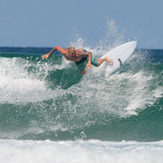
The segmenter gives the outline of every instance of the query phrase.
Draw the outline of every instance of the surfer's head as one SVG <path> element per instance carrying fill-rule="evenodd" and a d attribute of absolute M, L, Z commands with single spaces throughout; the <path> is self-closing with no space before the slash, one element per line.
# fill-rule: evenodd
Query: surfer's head
<path fill-rule="evenodd" d="M 75 53 L 75 48 L 73 47 L 69 47 L 68 50 L 68 54 L 73 56 L 77 55 Z"/>

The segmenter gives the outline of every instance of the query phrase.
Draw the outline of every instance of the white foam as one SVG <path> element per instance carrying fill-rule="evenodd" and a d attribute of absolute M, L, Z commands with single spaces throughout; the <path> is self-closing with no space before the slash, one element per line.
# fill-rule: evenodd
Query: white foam
<path fill-rule="evenodd" d="M 162 90 L 160 87 L 154 86 L 152 81 L 156 79 L 153 74 L 147 75 L 144 71 L 140 71 L 134 74 L 130 71 L 128 72 L 119 74 L 119 73 L 109 76 L 98 76 L 94 73 L 88 73 L 78 85 L 74 85 L 66 91 L 78 97 L 78 106 L 82 106 L 83 112 L 84 110 L 87 112 L 87 116 L 95 111 L 99 113 L 100 112 L 117 115 L 121 117 L 124 117 L 132 115 L 137 115 L 138 111 L 146 109 L 146 105 L 152 105 L 156 101 L 158 97 L 162 97 Z"/>
<path fill-rule="evenodd" d="M 31 65 L 25 60 L 21 58 L 0 58 L 0 103 L 4 103 L 6 102 L 10 103 L 25 102 L 35 102 L 44 100 L 49 99 L 53 97 L 53 91 L 47 90 L 45 81 L 41 80 L 36 77 L 40 75 L 40 74 L 31 75 L 26 71 L 25 67 L 30 67 Z M 42 69 L 41 65 L 39 68 Z M 45 66 L 46 68 L 46 63 Z"/>
<path fill-rule="evenodd" d="M 55 162 L 56 163 L 96 163 L 107 163 L 105 162 L 114 163 L 154 163 L 152 162 L 163 163 L 163 141 L 157 142 L 126 142 L 125 141 L 121 142 L 104 142 L 96 140 L 82 141 L 81 140 L 75 141 L 60 141 L 56 142 L 46 141 L 32 141 L 10 140 L 0 140 L 0 162 L 7 163 L 36 163 L 47 163 L 45 162 L 51 163 Z"/>

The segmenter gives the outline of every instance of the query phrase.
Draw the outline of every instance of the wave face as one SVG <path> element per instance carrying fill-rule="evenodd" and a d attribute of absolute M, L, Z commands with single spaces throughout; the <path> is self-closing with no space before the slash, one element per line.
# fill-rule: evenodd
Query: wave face
<path fill-rule="evenodd" d="M 41 55 L 51 50 L 47 48 L 0 48 L 0 125 L 0 139 L 43 140 L 49 139 L 52 140 L 71 140 L 84 139 L 82 140 L 96 139 L 110 141 L 120 141 L 124 140 L 131 141 L 159 141 L 163 139 L 163 122 L 162 124 L 163 114 L 163 50 L 136 50 L 127 62 L 118 70 L 110 76 L 94 66 L 83 78 L 80 74 L 74 63 L 66 61 L 60 54 L 56 53 L 47 60 L 41 61 Z M 95 57 L 100 57 L 105 51 L 97 48 L 92 50 Z M 83 48 L 90 50 L 88 46 Z"/>

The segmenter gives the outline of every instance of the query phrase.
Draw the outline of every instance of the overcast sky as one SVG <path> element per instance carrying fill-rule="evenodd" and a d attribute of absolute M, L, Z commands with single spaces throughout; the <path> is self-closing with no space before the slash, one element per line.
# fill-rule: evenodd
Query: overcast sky
<path fill-rule="evenodd" d="M 73 39 L 73 42 L 77 35 L 86 40 L 90 46 L 96 45 L 105 35 L 107 31 L 107 22 L 114 21 L 118 33 L 123 34 L 126 40 L 138 40 L 138 48 L 163 48 L 163 0 L 0 0 L 0 46 L 20 46 L 52 47 L 57 45 L 62 46 L 68 46 Z"/>

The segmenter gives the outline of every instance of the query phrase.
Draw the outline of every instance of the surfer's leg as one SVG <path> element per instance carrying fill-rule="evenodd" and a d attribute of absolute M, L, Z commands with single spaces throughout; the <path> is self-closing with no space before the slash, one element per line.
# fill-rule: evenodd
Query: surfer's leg
<path fill-rule="evenodd" d="M 104 57 L 106 58 L 102 58 L 97 60 L 98 64 L 99 67 L 104 61 L 105 61 L 112 65 L 113 65 L 113 61 L 108 57 Z"/>

